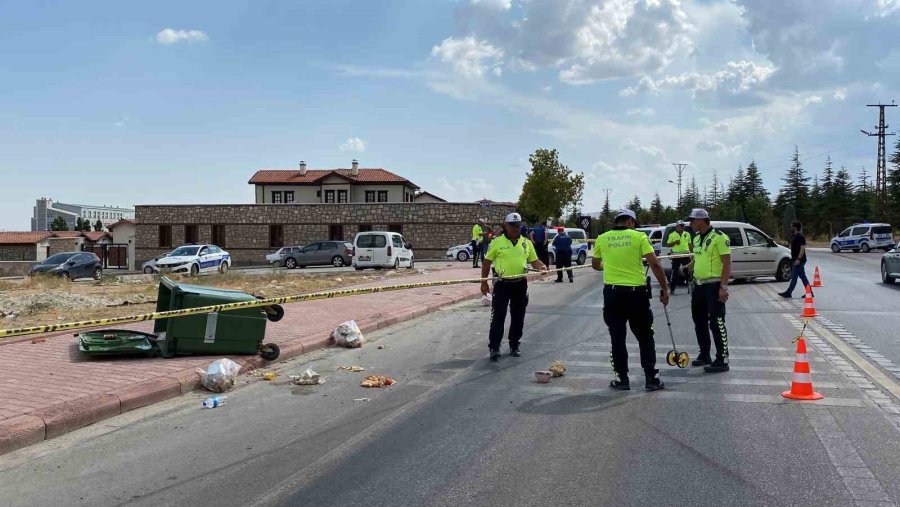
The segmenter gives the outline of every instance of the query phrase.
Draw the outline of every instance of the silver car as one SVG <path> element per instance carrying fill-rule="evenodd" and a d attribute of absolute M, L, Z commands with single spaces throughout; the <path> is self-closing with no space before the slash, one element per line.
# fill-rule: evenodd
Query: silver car
<path fill-rule="evenodd" d="M 156 263 L 162 259 L 170 255 L 171 251 L 161 255 L 154 258 L 143 263 L 141 267 L 141 271 L 146 274 L 151 274 L 159 272 Z"/>
<path fill-rule="evenodd" d="M 274 266 L 282 266 L 285 259 L 289 254 L 296 254 L 304 247 L 301 245 L 299 246 L 286 246 L 281 248 L 275 252 L 266 255 L 266 259 L 268 263 Z"/>
<path fill-rule="evenodd" d="M 893 248 L 883 255 L 881 262 L 881 272 L 883 284 L 893 284 L 900 275 L 900 243 L 897 243 Z"/>
<path fill-rule="evenodd" d="M 301 248 L 295 252 L 290 252 L 286 254 L 282 263 L 287 269 L 302 268 L 307 266 L 326 265 L 337 267 L 350 266 L 352 262 L 353 250 L 353 245 L 343 241 L 322 241 L 313 243 Z"/>

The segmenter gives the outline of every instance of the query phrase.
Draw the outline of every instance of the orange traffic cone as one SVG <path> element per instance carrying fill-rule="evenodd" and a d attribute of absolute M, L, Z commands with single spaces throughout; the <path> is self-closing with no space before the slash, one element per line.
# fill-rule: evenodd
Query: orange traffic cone
<path fill-rule="evenodd" d="M 823 287 L 819 271 L 819 267 L 817 266 L 816 265 L 815 269 L 813 282 L 812 287 L 816 288 Z"/>
<path fill-rule="evenodd" d="M 814 391 L 811 379 L 809 362 L 807 356 L 807 350 L 804 338 L 801 336 L 798 340 L 793 378 L 790 390 L 782 392 L 782 396 L 786 398 L 798 400 L 815 400 L 824 399 L 823 395 Z"/>
<path fill-rule="evenodd" d="M 806 286 L 805 306 L 803 311 L 800 317 L 815 317 L 819 316 L 814 307 L 814 302 L 810 286 Z"/>

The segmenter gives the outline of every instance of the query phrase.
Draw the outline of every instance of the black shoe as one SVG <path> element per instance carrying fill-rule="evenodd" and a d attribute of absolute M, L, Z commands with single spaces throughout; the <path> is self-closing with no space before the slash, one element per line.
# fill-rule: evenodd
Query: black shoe
<path fill-rule="evenodd" d="M 558 279 L 553 282 L 557 283 L 562 283 L 563 281 L 562 279 Z"/>
<path fill-rule="evenodd" d="M 712 359 L 708 356 L 699 356 L 694 360 L 691 362 L 692 366 L 696 367 L 708 365 L 712 364 Z"/>
<path fill-rule="evenodd" d="M 713 373 L 726 372 L 730 370 L 729 364 L 722 359 L 716 359 L 716 361 L 711 364 L 704 367 L 704 371 L 708 373 Z"/>
<path fill-rule="evenodd" d="M 522 354 L 520 352 L 518 347 L 513 348 L 512 346 L 510 349 L 510 355 L 513 357 L 521 357 Z"/>
<path fill-rule="evenodd" d="M 675 295 L 676 293 L 677 292 L 673 289 L 670 289 L 669 294 L 671 295 Z"/>
<path fill-rule="evenodd" d="M 610 382 L 610 388 L 617 390 L 625 391 L 626 390 L 630 390 L 630 383 L 628 377 L 618 377 Z"/>
<path fill-rule="evenodd" d="M 665 388 L 665 384 L 661 381 L 658 370 L 653 376 L 646 377 L 646 381 L 645 388 L 646 391 L 652 391 L 661 390 Z"/>
<path fill-rule="evenodd" d="M 574 278 L 570 278 L 569 281 L 569 283 L 574 283 Z"/>
<path fill-rule="evenodd" d="M 789 299 L 793 296 L 785 292 L 782 292 L 778 293 L 778 295 L 784 298 L 786 298 Z"/>
<path fill-rule="evenodd" d="M 490 353 L 490 361 L 493 362 L 498 362 L 500 358 L 500 351 L 498 350 L 491 350 Z"/>

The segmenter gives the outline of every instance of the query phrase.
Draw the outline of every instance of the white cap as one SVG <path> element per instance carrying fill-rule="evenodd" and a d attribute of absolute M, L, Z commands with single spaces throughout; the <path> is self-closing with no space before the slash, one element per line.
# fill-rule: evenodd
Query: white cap
<path fill-rule="evenodd" d="M 633 210 L 627 209 L 620 209 L 616 214 L 614 218 L 614 220 L 619 218 L 625 216 L 629 217 L 636 221 L 637 221 L 637 219 L 636 215 Z"/>
<path fill-rule="evenodd" d="M 684 221 L 680 220 L 679 219 L 676 223 L 676 226 L 685 226 Z"/>
<path fill-rule="evenodd" d="M 520 214 L 515 212 L 507 215 L 505 219 L 506 224 L 507 223 L 514 224 L 522 223 L 522 219 Z"/>
<path fill-rule="evenodd" d="M 689 216 L 690 219 L 710 219 L 709 213 L 705 209 L 699 208 L 693 208 Z"/>

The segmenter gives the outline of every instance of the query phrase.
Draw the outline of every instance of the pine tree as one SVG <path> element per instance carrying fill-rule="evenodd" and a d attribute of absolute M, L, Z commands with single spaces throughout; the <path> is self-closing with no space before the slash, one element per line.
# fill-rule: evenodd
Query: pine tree
<path fill-rule="evenodd" d="M 809 195 L 809 178 L 805 173 L 800 160 L 799 149 L 795 145 L 795 150 L 792 156 L 792 163 L 786 174 L 782 179 L 784 183 L 776 199 L 775 212 L 780 217 L 784 217 L 785 209 L 789 206 L 793 207 L 794 213 L 798 220 L 803 221 L 807 218 Z"/>
<path fill-rule="evenodd" d="M 755 161 L 750 162 L 742 179 L 742 193 L 745 198 L 748 198 L 752 196 L 760 196 L 769 199 L 769 193 L 763 183 L 761 175 Z"/>
<path fill-rule="evenodd" d="M 103 225 L 100 219 L 98 219 L 96 223 L 94 225 L 94 231 L 99 232 L 103 230 Z"/>
<path fill-rule="evenodd" d="M 60 216 L 58 216 L 52 221 L 50 229 L 52 231 L 68 231 L 68 226 L 64 218 Z"/>
<path fill-rule="evenodd" d="M 850 175 L 843 165 L 835 175 L 833 186 L 833 194 L 831 201 L 836 210 L 843 210 L 843 213 L 835 217 L 833 224 L 835 232 L 839 231 L 854 222 L 854 217 L 852 217 L 853 193 L 853 184 Z"/>
<path fill-rule="evenodd" d="M 654 196 L 654 198 L 651 203 L 649 211 L 652 223 L 662 223 L 664 209 L 658 191 Z"/>
<path fill-rule="evenodd" d="M 707 207 L 715 209 L 720 205 L 724 197 L 720 192 L 719 188 L 721 183 L 717 175 L 717 171 L 714 171 L 711 189 L 709 190 L 708 197 Z"/>
<path fill-rule="evenodd" d="M 869 182 L 870 178 L 867 173 L 866 168 L 862 166 L 857 186 L 854 193 L 854 209 L 857 216 L 864 221 L 869 220 L 872 214 L 874 195 L 873 188 Z"/>

